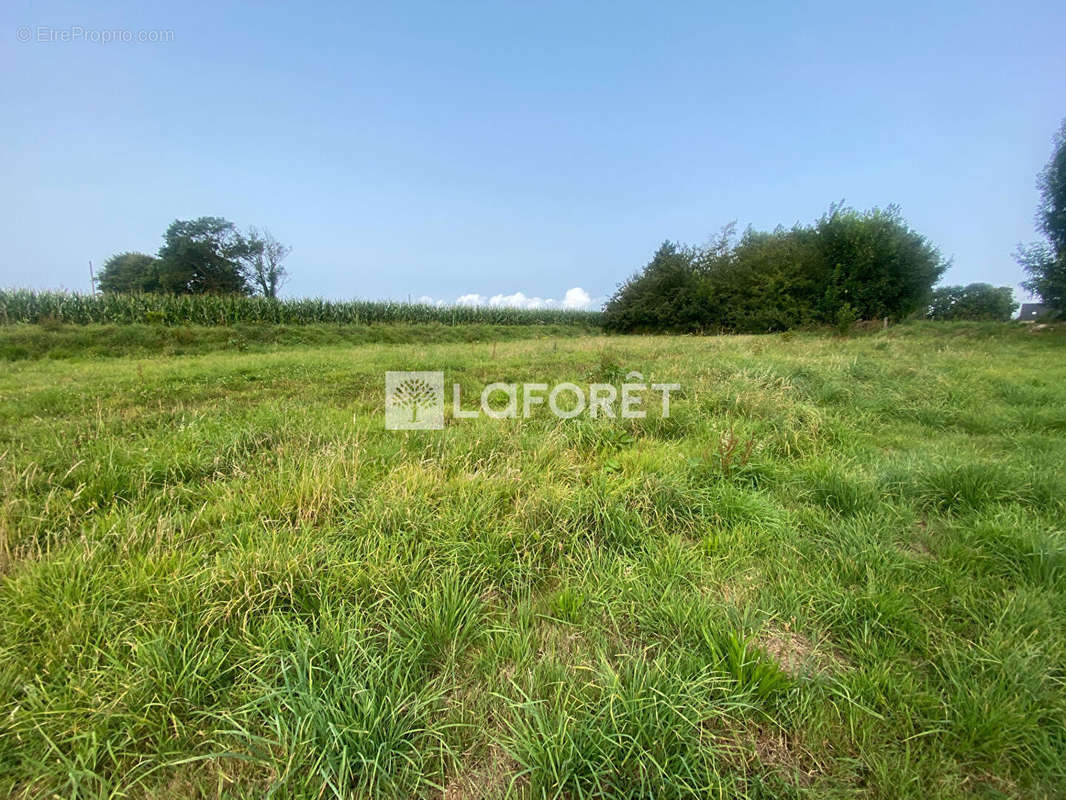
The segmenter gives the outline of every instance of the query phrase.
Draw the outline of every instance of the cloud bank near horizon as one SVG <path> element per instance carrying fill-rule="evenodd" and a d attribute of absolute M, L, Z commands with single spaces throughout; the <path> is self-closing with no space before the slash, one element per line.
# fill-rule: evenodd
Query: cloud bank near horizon
<path fill-rule="evenodd" d="M 569 310 L 587 310 L 599 308 L 603 302 L 603 298 L 593 298 L 581 287 L 573 287 L 566 291 L 562 300 L 527 295 L 520 291 L 510 294 L 499 294 L 487 296 L 476 293 L 461 294 L 455 301 L 448 301 L 427 296 L 418 297 L 417 302 L 430 305 L 441 306 L 450 305 L 504 307 L 528 309 L 549 308 L 557 308 Z"/>

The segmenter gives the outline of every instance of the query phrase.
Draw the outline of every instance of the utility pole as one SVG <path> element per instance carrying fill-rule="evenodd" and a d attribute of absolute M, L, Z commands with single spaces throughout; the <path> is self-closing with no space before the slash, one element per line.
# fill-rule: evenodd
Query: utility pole
<path fill-rule="evenodd" d="M 95 295 L 96 291 L 95 278 L 93 269 L 93 265 L 91 260 L 88 261 L 89 265 L 91 294 Z"/>

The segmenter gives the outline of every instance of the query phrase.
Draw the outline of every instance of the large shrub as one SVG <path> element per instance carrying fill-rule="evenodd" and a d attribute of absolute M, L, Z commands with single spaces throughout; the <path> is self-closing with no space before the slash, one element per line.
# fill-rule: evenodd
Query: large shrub
<path fill-rule="evenodd" d="M 605 308 L 604 324 L 612 330 L 627 332 L 656 331 L 687 332 L 714 331 L 765 332 L 818 323 L 838 324 L 843 313 L 850 318 L 901 318 L 924 309 L 932 287 L 947 266 L 936 247 L 904 223 L 896 206 L 864 212 L 837 206 L 812 225 L 762 232 L 749 229 L 735 242 L 728 227 L 711 246 L 689 249 L 667 241 L 647 266 L 620 286 Z"/>
<path fill-rule="evenodd" d="M 861 319 L 900 318 L 921 310 L 930 296 L 931 288 L 948 266 L 937 249 L 922 235 L 912 230 L 902 219 L 898 207 L 890 205 L 887 210 L 875 209 L 865 212 L 835 206 L 816 223 L 814 232 L 827 282 L 821 308 L 822 320 L 835 319 L 843 303 L 849 304 Z"/>
<path fill-rule="evenodd" d="M 812 231 L 798 226 L 788 230 L 781 228 L 769 233 L 747 229 L 735 246 L 728 248 L 720 246 L 703 260 L 708 264 L 701 296 L 713 329 L 746 332 L 783 330 L 815 322 L 822 293 L 823 274 Z"/>
<path fill-rule="evenodd" d="M 700 318 L 699 283 L 693 259 L 693 252 L 667 240 L 658 249 L 649 263 L 639 272 L 626 281 L 603 311 L 610 326 L 620 330 L 635 331 L 661 331 L 682 332 L 703 327 L 704 321 Z M 623 301 L 616 302 L 621 295 Z"/>

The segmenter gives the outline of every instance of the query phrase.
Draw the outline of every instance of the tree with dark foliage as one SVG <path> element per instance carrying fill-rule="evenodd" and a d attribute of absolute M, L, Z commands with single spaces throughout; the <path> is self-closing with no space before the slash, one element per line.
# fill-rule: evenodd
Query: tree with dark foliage
<path fill-rule="evenodd" d="M 234 224 L 220 217 L 201 217 L 190 221 L 175 220 L 168 228 L 164 236 L 164 243 L 159 252 L 159 258 L 162 263 L 161 284 L 163 290 L 175 294 L 252 294 L 246 276 L 247 267 L 255 257 L 256 245 L 239 233 Z"/>
<path fill-rule="evenodd" d="M 97 287 L 104 293 L 123 293 L 156 292 L 161 291 L 160 278 L 160 261 L 151 255 L 137 252 L 124 252 L 112 256 L 104 264 L 96 280 Z"/>
<path fill-rule="evenodd" d="M 1037 213 L 1037 230 L 1046 237 L 1046 242 L 1033 243 L 1026 247 L 1019 245 L 1015 257 L 1029 276 L 1022 284 L 1026 290 L 1038 297 L 1057 316 L 1066 315 L 1066 120 L 1064 120 L 1054 139 L 1054 149 L 1051 158 L 1039 175 L 1037 185 L 1042 199 Z"/>

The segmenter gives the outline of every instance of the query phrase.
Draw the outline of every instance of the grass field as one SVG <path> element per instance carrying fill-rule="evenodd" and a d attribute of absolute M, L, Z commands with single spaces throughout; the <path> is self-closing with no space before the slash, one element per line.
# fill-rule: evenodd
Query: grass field
<path fill-rule="evenodd" d="M 940 323 L 905 326 L 844 340 L 826 335 L 691 338 L 543 337 L 494 342 L 310 343 L 242 351 L 221 340 L 195 354 L 86 358 L 70 340 L 59 358 L 0 362 L 0 794 L 21 797 L 446 797 L 682 798 L 687 797 L 1063 797 L 1066 779 L 1066 330 Z M 680 384 L 669 419 L 560 421 L 538 407 L 530 420 L 450 420 L 444 431 L 391 432 L 383 429 L 383 371 L 440 368 L 472 394 L 488 381 L 619 381 L 629 371 Z"/>
<path fill-rule="evenodd" d="M 0 362 L 41 359 L 94 358 L 136 356 L 168 356 L 202 354 L 221 351 L 242 352 L 266 352 L 298 346 L 346 346 L 376 343 L 405 344 L 460 342 L 470 343 L 534 338 L 579 336 L 602 333 L 598 328 L 579 324 L 495 325 L 474 323 L 450 325 L 433 322 L 416 324 L 341 325 L 334 324 L 281 325 L 241 323 L 223 326 L 168 326 L 141 324 L 76 325 L 24 324 L 0 325 Z"/>

